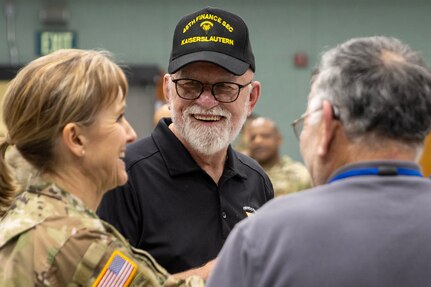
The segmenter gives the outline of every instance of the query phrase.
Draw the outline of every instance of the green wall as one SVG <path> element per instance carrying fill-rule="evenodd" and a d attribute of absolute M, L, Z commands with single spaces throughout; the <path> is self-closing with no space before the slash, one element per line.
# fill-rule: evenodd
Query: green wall
<path fill-rule="evenodd" d="M 138 0 L 64 0 L 70 13 L 67 29 L 78 31 L 78 48 L 102 48 L 112 51 L 121 62 L 133 64 L 156 64 L 165 69 L 168 61 L 173 30 L 177 21 L 184 15 L 208 5 L 226 9 L 241 15 L 248 24 L 257 65 L 256 78 L 262 82 L 262 95 L 256 109 L 258 114 L 273 118 L 278 124 L 285 138 L 282 151 L 300 160 L 297 143 L 290 128 L 290 123 L 304 111 L 309 87 L 309 76 L 321 52 L 328 47 L 352 37 L 378 35 L 396 36 L 422 53 L 431 64 L 431 1 L 421 0 L 383 0 L 379 1 L 363 0 L 350 1 L 334 0 L 267 0 L 263 1 L 251 0 L 222 1 Z M 39 21 L 38 14 L 46 1 L 30 0 L 14 0 L 17 8 L 16 32 L 19 61 L 25 63 L 35 58 L 35 31 L 45 28 Z M 0 65 L 9 64 L 5 15 L 0 11 Z M 297 52 L 306 52 L 310 58 L 307 68 L 295 68 L 293 64 L 293 55 Z M 3 9 L 6 0 L 0 0 L 0 9 Z M 61 1 L 50 1 L 55 4 Z"/>

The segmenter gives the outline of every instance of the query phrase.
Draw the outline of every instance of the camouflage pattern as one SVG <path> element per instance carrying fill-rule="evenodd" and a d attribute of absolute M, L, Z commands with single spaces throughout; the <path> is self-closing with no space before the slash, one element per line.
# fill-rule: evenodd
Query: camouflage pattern
<path fill-rule="evenodd" d="M 203 280 L 194 276 L 185 280 L 177 280 L 160 267 L 148 253 L 133 248 L 127 242 L 113 227 L 99 219 L 95 213 L 84 205 L 81 200 L 51 184 L 46 183 L 38 186 L 31 185 L 28 190 L 19 195 L 5 216 L 0 219 L 0 286 L 92 286 L 114 251 L 119 251 L 137 265 L 138 269 L 129 286 L 204 286 Z"/>
<path fill-rule="evenodd" d="M 273 185 L 275 197 L 288 194 L 294 192 L 300 191 L 311 187 L 311 181 L 310 176 L 306 168 L 303 164 L 294 161 L 287 156 L 283 156 L 280 161 L 269 169 L 265 170 L 269 177 Z"/>

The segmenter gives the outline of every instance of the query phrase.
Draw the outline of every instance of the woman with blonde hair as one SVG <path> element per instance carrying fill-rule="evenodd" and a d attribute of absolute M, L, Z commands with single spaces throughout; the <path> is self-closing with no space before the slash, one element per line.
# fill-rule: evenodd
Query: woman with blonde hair
<path fill-rule="evenodd" d="M 124 116 L 126 95 L 128 90 L 127 80 L 121 68 L 111 60 L 109 53 L 102 51 L 88 51 L 71 49 L 58 51 L 35 60 L 22 69 L 10 84 L 6 92 L 3 107 L 3 118 L 6 128 L 6 137 L 0 140 L 0 253 L 0 286 L 202 286 L 200 278 L 192 277 L 185 280 L 177 280 L 157 264 L 150 255 L 143 251 L 134 249 L 127 242 L 113 227 L 99 219 L 95 213 L 96 208 L 105 192 L 128 181 L 123 160 L 126 144 L 135 140 L 136 134 Z M 11 169 L 5 161 L 5 153 L 9 146 L 14 146 L 21 155 L 39 174 L 38 182 L 30 182 L 24 192 L 18 192 L 20 188 Z"/>

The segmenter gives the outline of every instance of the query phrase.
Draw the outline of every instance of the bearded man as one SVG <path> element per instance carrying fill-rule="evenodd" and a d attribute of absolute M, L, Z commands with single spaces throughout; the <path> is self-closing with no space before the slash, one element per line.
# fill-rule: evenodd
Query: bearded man
<path fill-rule="evenodd" d="M 99 216 L 117 227 L 133 246 L 146 250 L 164 267 L 173 274 L 194 268 L 200 269 L 201 273 L 193 272 L 206 279 L 217 255 L 230 232 L 237 223 L 251 214 L 273 197 L 273 187 L 267 175 L 254 160 L 232 149 L 231 144 L 239 132 L 248 115 L 253 111 L 260 95 L 260 83 L 254 80 L 255 64 L 246 24 L 239 16 L 223 10 L 208 7 L 184 17 L 178 23 L 174 33 L 172 50 L 167 74 L 164 77 L 164 92 L 173 119 L 162 118 L 150 136 L 128 146 L 125 159 L 129 180 L 126 185 L 106 194 L 98 210 Z"/>

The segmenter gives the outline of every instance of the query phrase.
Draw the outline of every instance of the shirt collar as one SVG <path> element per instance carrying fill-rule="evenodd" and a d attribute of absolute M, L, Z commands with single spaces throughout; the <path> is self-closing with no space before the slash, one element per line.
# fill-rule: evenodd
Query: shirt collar
<path fill-rule="evenodd" d="M 352 163 L 341 167 L 337 169 L 330 175 L 329 179 L 330 179 L 344 172 L 356 169 L 367 168 L 372 168 L 377 167 L 375 168 L 384 167 L 407 168 L 409 169 L 420 170 L 420 169 L 419 165 L 413 162 L 406 161 L 392 160 L 377 160 L 375 161 L 368 161 Z"/>

